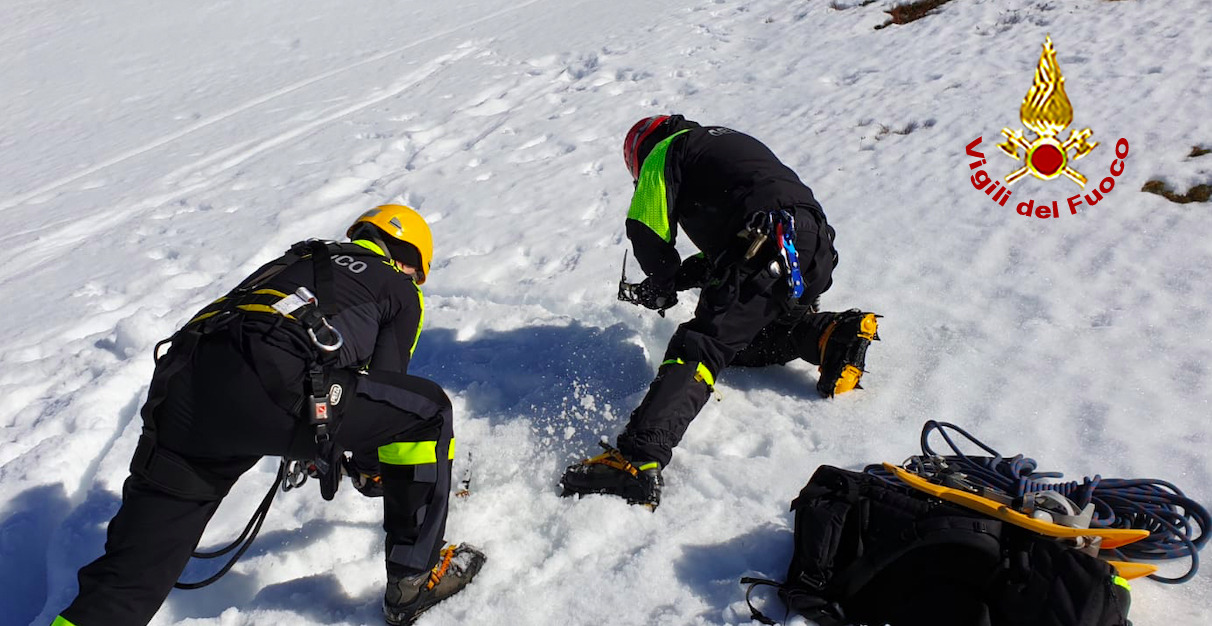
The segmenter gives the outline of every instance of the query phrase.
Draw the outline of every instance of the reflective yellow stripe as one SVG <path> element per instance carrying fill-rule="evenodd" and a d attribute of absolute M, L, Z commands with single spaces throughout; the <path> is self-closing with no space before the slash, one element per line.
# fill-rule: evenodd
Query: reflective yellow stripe
<path fill-rule="evenodd" d="M 644 471 L 650 469 L 660 469 L 660 463 L 654 461 L 652 462 L 646 463 L 638 467 L 638 471 Z"/>
<path fill-rule="evenodd" d="M 1131 587 L 1127 580 L 1120 576 L 1116 575 L 1113 579 L 1114 584 L 1118 585 L 1124 588 L 1129 591 L 1131 590 Z"/>
<path fill-rule="evenodd" d="M 390 258 L 389 254 L 378 245 L 368 240 L 362 240 L 360 239 L 350 242 L 386 258 L 382 262 L 398 273 L 403 273 L 403 270 L 392 260 L 386 260 Z"/>
<path fill-rule="evenodd" d="M 75 624 L 66 619 L 61 616 L 57 616 L 50 626 L 76 626 Z"/>
<path fill-rule="evenodd" d="M 410 357 L 415 351 L 424 321 L 424 299 L 420 287 L 414 282 L 417 289 L 418 299 L 421 309 L 420 316 L 416 333 L 410 352 Z M 385 257 L 388 256 L 378 245 L 370 241 L 358 239 L 351 242 Z M 399 272 L 399 268 L 392 264 L 391 266 Z"/>
<path fill-rule="evenodd" d="M 389 256 L 378 245 L 368 240 L 358 239 L 360 240 L 353 240 L 352 243 L 358 245 L 384 257 Z"/>
<path fill-rule="evenodd" d="M 251 312 L 263 312 L 267 313 L 278 314 L 278 311 L 272 308 L 272 306 L 260 304 L 246 304 L 244 305 L 237 305 L 236 308 Z M 220 307 L 198 315 L 190 320 L 186 325 L 192 324 L 203 321 L 218 314 L 230 309 L 226 307 Z M 259 289 L 248 295 L 266 295 L 281 298 L 287 297 L 287 294 L 277 290 L 271 289 Z M 229 300 L 228 295 L 217 299 L 203 309 L 204 311 L 209 308 L 214 307 Z M 287 318 L 294 319 L 291 315 L 286 315 Z"/>
<path fill-rule="evenodd" d="M 714 376 L 708 368 L 703 363 L 699 362 L 696 369 L 697 373 L 697 378 L 701 380 L 711 387 L 714 387 Z M 672 364 L 685 364 L 684 360 L 680 358 L 663 361 L 662 366 Z"/>
<path fill-rule="evenodd" d="M 187 325 L 202 321 L 211 317 L 218 314 L 221 311 L 215 310 L 217 311 L 213 311 L 199 315 L 189 321 L 186 325 Z"/>
<path fill-rule="evenodd" d="M 436 463 L 436 441 L 423 441 L 419 442 L 397 442 L 378 447 L 379 462 L 394 465 L 419 465 Z M 448 460 L 453 460 L 455 453 L 455 440 L 451 439 Z"/>
<path fill-rule="evenodd" d="M 420 305 L 420 314 L 415 337 L 411 348 L 410 349 L 410 356 L 414 353 L 417 346 L 424 322 L 425 311 L 423 294 L 418 284 L 416 285 L 419 307 Z"/>

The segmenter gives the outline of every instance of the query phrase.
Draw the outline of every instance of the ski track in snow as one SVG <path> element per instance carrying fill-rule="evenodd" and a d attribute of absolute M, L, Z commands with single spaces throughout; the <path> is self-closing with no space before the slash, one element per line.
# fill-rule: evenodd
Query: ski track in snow
<path fill-rule="evenodd" d="M 71 175 L 4 201 L 0 201 L 0 212 L 26 202 L 130 159 L 154 150 L 204 128 L 223 122 L 229 118 L 278 99 L 306 87 L 345 73 L 358 67 L 396 57 L 409 50 L 448 36 L 476 25 L 494 20 L 508 13 L 515 12 L 545 0 L 532 0 L 492 13 L 396 48 L 386 50 L 353 64 L 331 70 L 292 84 L 248 101 L 228 110 L 202 120 L 138 148 L 123 153 Z M 351 108 L 332 118 L 299 128 L 298 133 L 328 123 L 335 119 L 359 110 L 374 103 L 397 95 L 411 85 L 404 85 L 397 91 L 389 92 L 381 97 L 364 101 L 361 106 Z M 274 146 L 276 142 L 267 142 L 261 145 L 267 149 Z"/>
<path fill-rule="evenodd" d="M 1212 166 L 1183 156 L 1190 142 L 1212 143 L 1209 46 L 1195 35 L 1201 21 L 1131 3 L 1084 3 L 1071 11 L 1029 1 L 956 3 L 913 25 L 873 31 L 886 17 L 882 3 L 684 2 L 659 21 L 639 27 L 626 11 L 646 4 L 557 6 L 537 0 L 504 8 L 289 83 L 4 201 L 0 283 L 7 294 L 37 292 L 57 307 L 17 309 L 0 356 L 0 392 L 12 400 L 0 449 L 0 557 L 0 584 L 13 591 L 0 612 L 41 625 L 72 598 L 75 569 L 99 553 L 139 427 L 138 411 L 151 372 L 150 347 L 253 268 L 305 236 L 338 237 L 353 215 L 378 202 L 399 201 L 421 208 L 434 226 L 436 257 L 415 372 L 441 381 L 456 401 L 460 477 L 473 453 L 473 496 L 453 502 L 449 538 L 480 544 L 491 559 L 475 585 L 423 623 L 593 623 L 612 613 L 617 621 L 660 624 L 747 624 L 749 615 L 736 580 L 743 575 L 781 576 L 789 556 L 788 502 L 818 464 L 857 466 L 911 455 L 924 419 L 957 421 L 1005 453 L 1023 452 L 1073 479 L 1085 475 L 1167 477 L 1206 503 L 1212 478 L 1205 413 L 1212 396 L 1207 289 L 1212 258 L 1203 206 L 1179 207 L 1135 190 L 1150 176 L 1197 182 Z M 554 485 L 562 468 L 623 427 L 676 326 L 694 307 L 691 295 L 664 320 L 612 300 L 629 189 L 617 157 L 619 137 L 637 116 L 671 110 L 704 122 L 728 123 L 767 141 L 815 190 L 837 230 L 841 261 L 825 308 L 860 306 L 887 314 L 869 360 L 868 391 L 826 402 L 816 398 L 810 366 L 729 371 L 682 443 L 667 476 L 667 500 L 654 516 L 602 498 L 559 500 Z M 346 488 L 332 507 L 312 495 L 280 494 L 256 545 L 225 580 L 205 591 L 173 594 L 153 624 L 378 623 L 381 576 L 379 506 Z M 1106 174 L 1118 136 L 1133 141 L 1125 176 L 1104 204 L 1047 224 L 1019 217 L 970 188 L 964 146 L 979 134 L 994 171 L 1011 166 L 995 147 L 1001 126 L 1013 127 L 1046 31 L 1057 40 L 1078 127 L 1090 124 L 1103 146 L 1076 165 L 1095 181 Z M 1206 573 L 1178 589 L 1137 582 L 1132 617 L 1139 623 L 1208 623 L 1211 590 Z M 241 480 L 206 533 L 204 547 L 235 537 L 271 479 L 275 466 L 267 460 Z M 1023 181 L 1013 199 L 1064 197 L 1059 185 Z M 1161 123 L 1154 113 L 1170 102 L 1185 103 Z M 403 69 L 392 63 L 407 51 L 424 51 Z M 1161 60 L 1183 57 L 1203 62 L 1172 66 Z M 377 83 L 340 84 L 365 74 Z"/>

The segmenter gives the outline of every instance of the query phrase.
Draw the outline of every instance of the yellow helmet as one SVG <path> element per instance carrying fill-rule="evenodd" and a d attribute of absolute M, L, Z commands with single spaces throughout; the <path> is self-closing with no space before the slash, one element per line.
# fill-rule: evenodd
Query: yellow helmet
<path fill-rule="evenodd" d="M 390 204 L 376 207 L 362 214 L 347 230 L 347 236 L 353 238 L 355 232 L 361 224 L 369 224 L 376 227 L 390 238 L 413 246 L 420 255 L 418 268 L 421 274 L 417 279 L 417 284 L 423 284 L 429 272 L 433 250 L 432 235 L 428 225 L 418 212 L 407 206 Z M 411 260 L 397 255 L 389 252 L 396 261 L 407 262 Z M 390 249 L 394 241 L 385 241 Z"/>

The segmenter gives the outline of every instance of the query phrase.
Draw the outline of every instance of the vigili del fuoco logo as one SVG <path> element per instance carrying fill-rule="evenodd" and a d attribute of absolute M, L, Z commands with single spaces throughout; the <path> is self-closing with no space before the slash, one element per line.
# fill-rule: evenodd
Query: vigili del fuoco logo
<path fill-rule="evenodd" d="M 1063 141 L 1059 137 L 1073 122 L 1074 112 L 1064 88 L 1065 79 L 1058 64 L 1056 51 L 1049 34 L 1045 40 L 1032 85 L 1020 105 L 1020 122 L 1036 136 L 1030 140 L 1021 129 L 1003 128 L 1001 132 L 1006 140 L 996 146 L 1019 166 L 999 180 L 992 179 L 983 168 L 987 163 L 985 155 L 978 150 L 983 138 L 979 137 L 966 146 L 966 154 L 975 160 L 969 164 L 970 170 L 976 170 L 969 180 L 975 189 L 982 191 L 1000 206 L 1005 206 L 1012 194 L 1009 186 L 1030 174 L 1041 180 L 1049 181 L 1063 176 L 1085 190 L 1088 178 L 1075 168 L 1074 162 L 1088 155 L 1100 144 L 1091 140 L 1094 131 L 1088 127 L 1071 131 Z M 1117 179 L 1124 171 L 1124 162 L 1129 150 L 1127 139 L 1121 138 L 1115 144 L 1115 157 L 1108 174 L 1090 193 L 1079 193 L 1065 199 L 1070 214 L 1075 215 L 1082 204 L 1093 207 L 1114 189 Z M 1016 210 L 1020 215 L 1044 219 L 1061 217 L 1057 200 L 1037 202 L 1030 198 L 1017 204 Z"/>

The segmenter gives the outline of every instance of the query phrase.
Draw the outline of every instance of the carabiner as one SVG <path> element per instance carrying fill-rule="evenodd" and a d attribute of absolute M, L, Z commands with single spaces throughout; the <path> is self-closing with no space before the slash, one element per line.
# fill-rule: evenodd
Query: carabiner
<path fill-rule="evenodd" d="M 322 325 L 336 338 L 335 342 L 331 344 L 327 344 L 319 340 L 315 332 L 312 328 L 308 328 L 307 332 L 314 345 L 321 350 L 328 352 L 333 352 L 339 350 L 343 345 L 343 337 L 340 332 L 329 323 L 327 319 L 321 318 Z"/>

